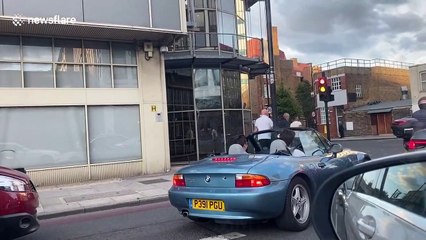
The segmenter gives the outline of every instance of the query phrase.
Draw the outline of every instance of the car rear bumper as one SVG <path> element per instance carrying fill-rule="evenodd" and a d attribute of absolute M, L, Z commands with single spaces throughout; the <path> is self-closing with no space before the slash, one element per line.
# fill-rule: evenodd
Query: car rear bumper
<path fill-rule="evenodd" d="M 188 216 L 221 220 L 259 220 L 275 218 L 281 214 L 284 208 L 286 190 L 288 185 L 288 180 L 272 182 L 270 186 L 255 188 L 213 188 L 191 187 L 172 187 L 169 191 L 169 199 L 172 205 L 177 208 L 179 212 L 184 211 L 188 211 Z M 198 199 L 221 200 L 225 203 L 225 211 L 196 210 L 190 207 L 190 199 Z"/>
<path fill-rule="evenodd" d="M 5 237 L 5 239 L 10 238 L 15 238 L 29 234 L 36 231 L 39 227 L 39 223 L 36 215 L 32 215 L 27 213 L 21 213 L 17 214 L 13 214 L 2 216 L 0 216 L 0 236 Z"/>

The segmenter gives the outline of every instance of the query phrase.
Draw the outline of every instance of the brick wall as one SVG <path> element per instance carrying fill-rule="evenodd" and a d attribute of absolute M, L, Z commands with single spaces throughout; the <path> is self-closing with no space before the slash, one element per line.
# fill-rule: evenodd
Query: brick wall
<path fill-rule="evenodd" d="M 370 115 L 366 112 L 347 112 L 345 115 L 345 121 L 348 122 L 353 122 L 354 130 L 349 131 L 345 131 L 345 136 L 357 136 L 370 135 L 374 135 L 374 131 L 372 130 L 371 121 Z"/>

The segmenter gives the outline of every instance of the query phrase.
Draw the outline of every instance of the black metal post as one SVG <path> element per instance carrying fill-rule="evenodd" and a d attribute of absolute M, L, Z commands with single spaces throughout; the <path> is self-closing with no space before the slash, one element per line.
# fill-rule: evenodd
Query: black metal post
<path fill-rule="evenodd" d="M 266 16 L 268 45 L 269 59 L 269 67 L 270 65 L 268 77 L 268 83 L 270 86 L 270 100 L 272 111 L 272 119 L 274 123 L 274 125 L 276 125 L 278 118 L 277 106 L 276 101 L 276 88 L 275 81 L 274 60 L 273 45 L 272 26 L 271 7 L 270 0 L 265 0 L 265 6 Z"/>
<path fill-rule="evenodd" d="M 326 126 L 327 138 L 330 142 L 330 133 L 329 118 L 328 105 L 328 101 L 324 101 L 325 112 L 326 122 Z"/>

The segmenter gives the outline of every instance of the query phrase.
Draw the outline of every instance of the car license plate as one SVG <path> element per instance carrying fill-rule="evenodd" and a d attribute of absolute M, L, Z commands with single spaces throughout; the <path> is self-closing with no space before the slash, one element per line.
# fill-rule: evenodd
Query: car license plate
<path fill-rule="evenodd" d="M 196 199 L 192 199 L 192 205 L 191 205 L 193 209 L 202 210 L 221 211 L 225 211 L 225 205 L 224 201 L 218 200 L 197 199 Z"/>

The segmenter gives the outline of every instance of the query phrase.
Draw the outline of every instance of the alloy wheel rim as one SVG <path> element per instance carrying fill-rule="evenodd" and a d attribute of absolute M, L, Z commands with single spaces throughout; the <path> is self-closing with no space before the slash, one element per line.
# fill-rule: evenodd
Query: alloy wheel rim
<path fill-rule="evenodd" d="M 291 197 L 291 210 L 294 217 L 296 221 L 302 224 L 306 222 L 309 216 L 310 206 L 309 196 L 305 187 L 300 184 L 297 184 L 297 185 L 293 187 Z"/>

